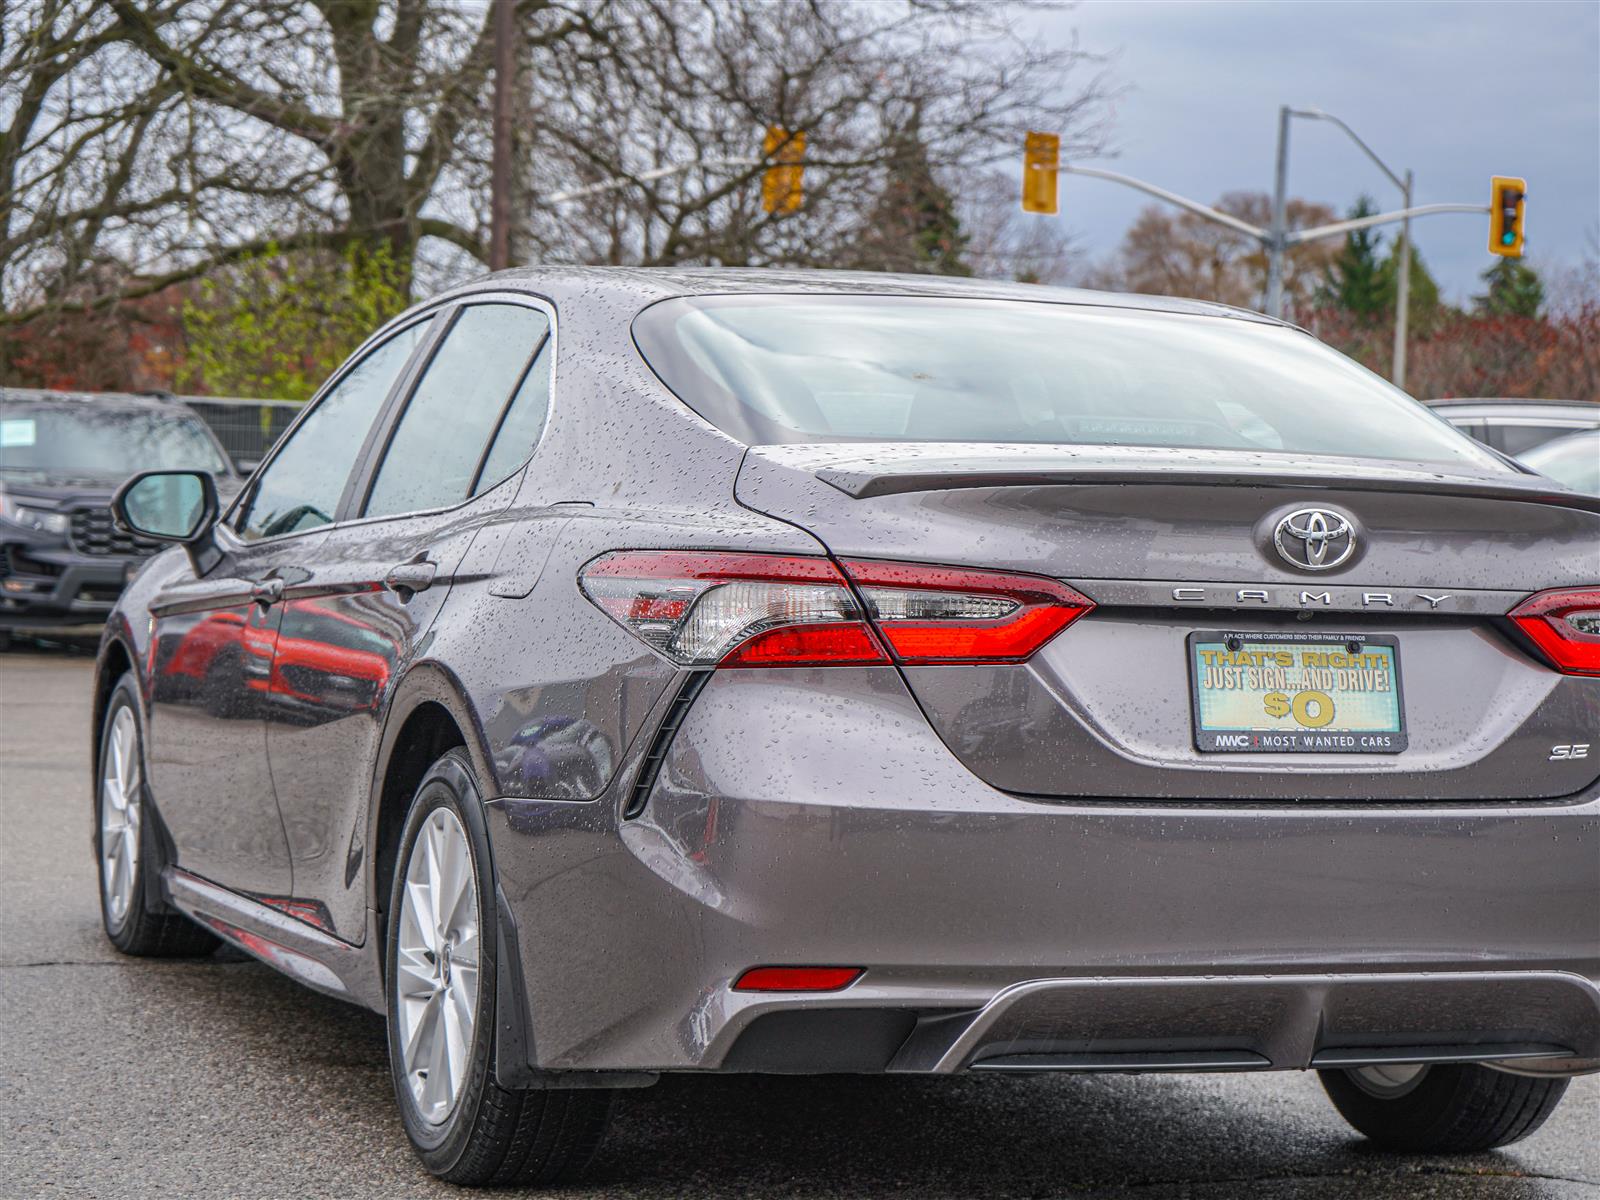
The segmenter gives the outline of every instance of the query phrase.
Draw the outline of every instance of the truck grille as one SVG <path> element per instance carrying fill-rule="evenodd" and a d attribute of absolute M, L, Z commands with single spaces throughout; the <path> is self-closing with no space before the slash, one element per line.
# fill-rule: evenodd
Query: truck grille
<path fill-rule="evenodd" d="M 161 543 L 122 531 L 115 526 L 110 509 L 102 507 L 75 509 L 70 516 L 70 540 L 74 549 L 80 553 L 93 556 L 123 556 L 146 557 L 163 548 Z"/>

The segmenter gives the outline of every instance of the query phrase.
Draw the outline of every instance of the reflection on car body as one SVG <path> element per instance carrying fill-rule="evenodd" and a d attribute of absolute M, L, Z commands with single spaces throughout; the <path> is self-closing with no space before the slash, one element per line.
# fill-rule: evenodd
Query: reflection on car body
<path fill-rule="evenodd" d="M 253 692 L 260 702 L 276 706 L 278 719 L 291 720 L 297 709 L 369 710 L 378 704 L 388 683 L 396 643 L 369 623 L 347 613 L 325 611 L 316 600 L 288 600 L 283 615 L 293 633 L 284 636 L 281 621 L 268 621 L 262 609 L 216 611 L 197 618 L 187 631 L 167 630 L 157 653 L 158 668 L 169 680 L 188 679 L 190 696 L 197 698 L 204 692 L 233 692 L 242 699 Z"/>

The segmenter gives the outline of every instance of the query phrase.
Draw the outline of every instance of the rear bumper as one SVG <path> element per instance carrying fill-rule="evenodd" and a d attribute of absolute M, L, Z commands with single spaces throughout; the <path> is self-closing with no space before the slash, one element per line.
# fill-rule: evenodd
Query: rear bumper
<path fill-rule="evenodd" d="M 892 669 L 717 673 L 688 711 L 641 818 L 620 822 L 624 789 L 590 804 L 497 799 L 489 822 L 497 873 L 514 918 L 528 1005 L 531 1065 L 543 1071 L 771 1070 L 952 1072 L 970 1069 L 1288 1069 L 1403 1059 L 1499 1061 L 1567 1072 L 1600 1065 L 1600 795 L 1564 801 L 1438 805 L 1035 802 L 990 789 L 963 767 L 933 733 Z M 855 965 L 866 973 L 844 992 L 810 996 L 734 993 L 730 984 L 748 966 Z"/>

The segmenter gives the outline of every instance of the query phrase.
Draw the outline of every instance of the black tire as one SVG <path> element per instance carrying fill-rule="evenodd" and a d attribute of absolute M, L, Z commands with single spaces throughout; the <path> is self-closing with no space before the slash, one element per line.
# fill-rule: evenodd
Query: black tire
<path fill-rule="evenodd" d="M 158 876 L 163 859 L 163 848 L 144 773 L 144 729 L 136 684 L 132 673 L 126 673 L 115 684 L 101 725 L 95 784 L 93 842 L 103 925 L 108 939 L 121 953 L 138 957 L 199 957 L 211 954 L 219 945 L 219 938 L 161 902 Z M 136 765 L 139 818 L 137 825 L 137 860 L 124 912 L 116 912 L 109 890 L 104 854 L 102 808 L 107 802 L 104 778 L 113 730 L 122 711 L 130 715 L 136 738 L 132 759 Z"/>
<path fill-rule="evenodd" d="M 1429 1065 L 1405 1085 L 1383 1088 L 1355 1070 L 1320 1070 L 1321 1082 L 1338 1111 L 1358 1131 L 1382 1148 L 1403 1152 L 1445 1154 L 1481 1152 L 1514 1143 L 1537 1130 L 1550 1115 L 1568 1087 L 1568 1079 L 1546 1079 L 1515 1075 L 1474 1064 Z"/>
<path fill-rule="evenodd" d="M 403 829 L 390 892 L 386 938 L 386 994 L 391 1068 L 403 1125 L 417 1155 L 432 1174 L 464 1186 L 540 1185 L 571 1181 L 589 1164 L 604 1134 L 611 1108 L 610 1091 L 581 1089 L 509 1090 L 498 1085 L 492 1069 L 496 1035 L 496 935 L 498 917 L 492 868 L 479 791 L 467 753 L 456 748 L 435 761 L 419 786 Z M 428 1121 L 415 1099 L 402 1056 L 398 965 L 402 899 L 412 853 L 430 817 L 440 808 L 448 809 L 465 832 L 473 866 L 479 914 L 478 985 L 470 1055 L 453 1107 L 437 1124 Z"/>

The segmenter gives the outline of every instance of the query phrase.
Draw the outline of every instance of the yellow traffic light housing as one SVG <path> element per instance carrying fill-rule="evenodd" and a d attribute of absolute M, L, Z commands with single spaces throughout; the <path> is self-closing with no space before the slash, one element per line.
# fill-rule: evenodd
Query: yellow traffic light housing
<path fill-rule="evenodd" d="M 768 126 L 763 149 L 764 157 L 775 162 L 764 172 L 762 186 L 762 205 L 766 212 L 793 212 L 800 208 L 803 196 L 802 188 L 803 162 L 807 134 L 802 130 L 787 130 L 779 126 Z"/>
<path fill-rule="evenodd" d="M 1489 251 L 1498 256 L 1520 258 L 1523 254 L 1525 234 L 1526 182 L 1523 178 L 1494 176 L 1491 185 Z"/>
<path fill-rule="evenodd" d="M 1022 208 L 1027 213 L 1056 214 L 1058 210 L 1058 183 L 1060 140 L 1059 134 L 1031 131 L 1026 134 L 1022 186 Z"/>

